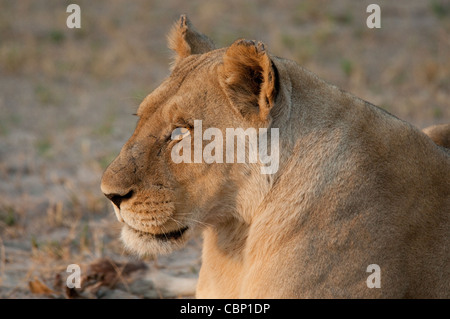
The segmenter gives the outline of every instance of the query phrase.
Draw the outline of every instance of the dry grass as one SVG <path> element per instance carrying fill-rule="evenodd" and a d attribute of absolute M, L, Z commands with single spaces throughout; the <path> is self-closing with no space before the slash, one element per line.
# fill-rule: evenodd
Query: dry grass
<path fill-rule="evenodd" d="M 207 31 L 218 47 L 230 45 L 235 39 L 243 37 L 262 40 L 273 54 L 295 60 L 324 79 L 357 95 L 420 127 L 436 123 L 450 122 L 450 37 L 450 6 L 447 0 L 377 1 L 382 9 L 382 29 L 370 30 L 365 26 L 367 1 L 254 1 L 143 1 L 77 1 L 82 11 L 82 29 L 69 29 L 65 26 L 67 1 L 14 1 L 2 0 L 0 14 L 0 297 L 21 298 L 31 296 L 28 283 L 36 278 L 53 290 L 55 277 L 66 278 L 65 268 L 72 263 L 80 264 L 84 272 L 98 257 L 125 262 L 129 259 L 118 239 L 119 227 L 108 204 L 98 188 L 102 172 L 132 132 L 136 121 L 131 115 L 144 96 L 157 86 L 168 73 L 169 55 L 164 36 L 180 13 L 187 13 L 198 29 Z M 199 269 L 198 240 L 184 251 L 158 260 L 161 270 L 195 276 Z"/>

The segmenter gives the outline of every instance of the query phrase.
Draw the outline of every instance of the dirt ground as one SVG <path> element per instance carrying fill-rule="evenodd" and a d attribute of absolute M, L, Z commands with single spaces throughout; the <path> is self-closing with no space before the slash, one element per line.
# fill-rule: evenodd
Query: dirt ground
<path fill-rule="evenodd" d="M 219 47 L 228 46 L 237 38 L 262 40 L 273 54 L 292 59 L 326 80 L 422 128 L 431 124 L 450 122 L 450 2 L 437 0 L 375 1 L 381 8 L 381 29 L 368 29 L 366 7 L 374 1 L 197 1 L 166 0 L 162 1 L 87 1 L 0 0 L 0 298 L 162 298 L 193 297 L 201 259 L 201 236 L 194 237 L 185 248 L 170 255 L 141 260 L 125 251 L 119 239 L 120 226 L 99 187 L 102 173 L 134 130 L 136 118 L 132 116 L 141 100 L 169 74 L 170 53 L 166 45 L 166 34 L 181 13 L 187 13 L 197 29 L 207 33 Z M 69 273 L 65 270 L 69 264 L 79 264 L 83 281 L 82 289 L 67 289 L 65 283 Z M 81 7 L 81 29 L 66 28 L 66 6 L 75 2 Z"/>

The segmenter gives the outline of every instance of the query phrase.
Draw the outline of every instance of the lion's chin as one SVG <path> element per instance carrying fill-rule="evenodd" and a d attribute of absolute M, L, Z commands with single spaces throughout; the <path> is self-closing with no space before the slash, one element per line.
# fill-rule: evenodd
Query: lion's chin
<path fill-rule="evenodd" d="M 170 253 L 174 250 L 183 247 L 187 240 L 188 236 L 188 227 L 183 228 L 176 231 L 163 234 L 153 234 L 144 232 L 134 229 L 126 224 L 122 227 L 121 238 L 126 249 L 141 256 L 152 255 L 166 254 Z"/>

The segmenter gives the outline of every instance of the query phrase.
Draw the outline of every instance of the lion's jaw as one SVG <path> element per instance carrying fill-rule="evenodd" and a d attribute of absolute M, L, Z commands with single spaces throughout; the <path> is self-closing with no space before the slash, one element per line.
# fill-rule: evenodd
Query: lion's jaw
<path fill-rule="evenodd" d="M 190 210 L 177 210 L 175 203 L 183 198 L 169 197 L 159 194 L 149 194 L 149 192 L 143 192 L 134 195 L 131 199 L 123 201 L 119 207 L 113 203 L 113 208 L 117 218 L 122 224 L 121 239 L 126 249 L 141 256 L 151 255 L 166 254 L 183 247 L 193 234 L 197 233 L 198 229 L 204 229 L 208 227 L 216 228 L 232 226 L 236 224 L 243 225 L 250 225 L 257 209 L 270 189 L 272 180 L 266 176 L 260 174 L 258 164 L 242 169 L 236 168 L 231 172 L 232 180 L 228 184 L 233 185 L 239 184 L 239 187 L 231 186 L 228 191 L 221 191 L 222 200 L 218 199 L 210 201 L 210 205 L 201 205 L 201 209 L 196 206 Z M 156 203 L 154 198 L 171 199 Z M 225 200 L 230 198 L 234 200 Z"/>

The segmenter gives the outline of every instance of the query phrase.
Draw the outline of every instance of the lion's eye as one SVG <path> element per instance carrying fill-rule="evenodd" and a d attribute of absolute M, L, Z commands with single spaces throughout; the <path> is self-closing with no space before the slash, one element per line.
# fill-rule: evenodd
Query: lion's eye
<path fill-rule="evenodd" d="M 178 140 L 182 140 L 182 139 L 190 134 L 190 132 L 187 128 L 183 127 L 179 127 L 175 129 L 174 129 L 171 134 L 171 140 L 177 141 Z"/>

